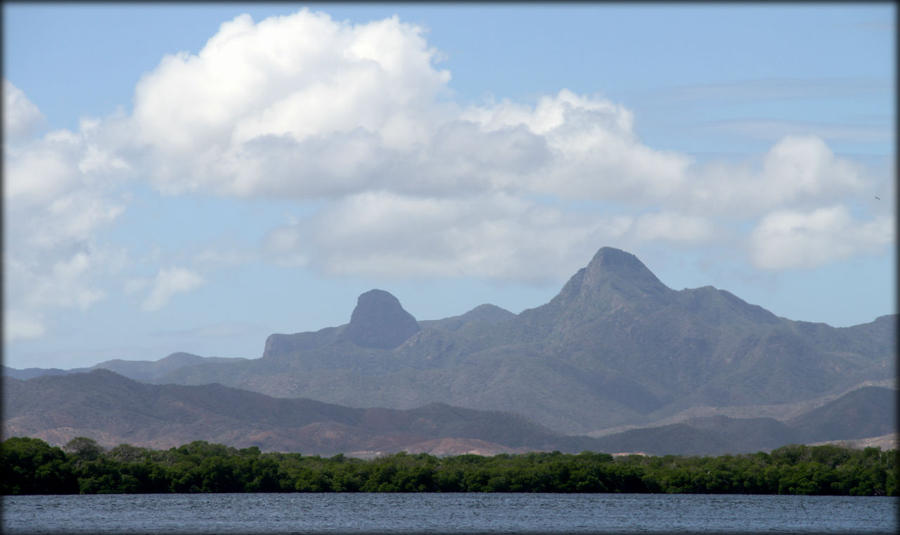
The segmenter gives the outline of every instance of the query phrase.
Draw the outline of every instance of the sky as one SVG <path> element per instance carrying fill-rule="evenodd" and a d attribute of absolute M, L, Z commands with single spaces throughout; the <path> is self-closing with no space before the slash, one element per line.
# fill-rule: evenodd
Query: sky
<path fill-rule="evenodd" d="M 179 350 L 206 356 L 258 358 L 268 334 L 311 331 L 348 322 L 358 295 L 374 287 L 392 292 L 416 319 L 448 318 L 489 302 L 516 313 L 544 304 L 604 245 L 634 253 L 664 284 L 676 290 L 712 285 L 789 319 L 850 326 L 896 312 L 895 97 L 895 5 L 860 4 L 486 4 L 79 4 L 3 3 L 3 310 L 4 364 L 13 367 L 74 368 L 112 359 L 157 360 Z"/>

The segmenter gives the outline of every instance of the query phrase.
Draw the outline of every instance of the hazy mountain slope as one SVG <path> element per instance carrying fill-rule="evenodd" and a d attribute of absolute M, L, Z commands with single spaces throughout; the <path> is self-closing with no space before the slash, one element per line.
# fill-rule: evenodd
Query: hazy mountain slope
<path fill-rule="evenodd" d="M 46 375 L 61 375 L 71 373 L 67 370 L 55 368 L 34 368 L 18 369 L 5 366 L 2 366 L 2 373 L 4 377 L 9 377 L 21 380 L 26 380 Z"/>
<path fill-rule="evenodd" d="M 4 436 L 35 436 L 60 443 L 80 435 L 93 437 L 107 445 L 122 443 L 159 447 L 167 447 L 196 440 L 207 440 L 241 446 L 257 445 L 265 449 L 326 453 L 381 449 L 400 450 L 406 445 L 439 438 L 477 439 L 514 448 L 545 449 L 565 448 L 570 438 L 558 435 L 519 416 L 433 404 L 408 411 L 375 408 L 357 409 L 303 399 L 276 398 L 215 384 L 198 386 L 154 385 L 137 382 L 105 370 L 43 377 L 26 381 L 4 378 Z"/>
<path fill-rule="evenodd" d="M 865 387 L 850 392 L 827 404 L 785 422 L 769 418 L 734 418 L 718 416 L 691 419 L 684 422 L 655 427 L 639 428 L 598 438 L 598 446 L 602 451 L 641 452 L 654 455 L 674 454 L 691 455 L 714 455 L 766 451 L 788 444 L 811 444 L 829 441 L 834 442 L 873 437 L 879 437 L 896 432 L 895 421 L 896 391 L 888 388 Z M 881 443 L 889 444 L 889 439 Z"/>
<path fill-rule="evenodd" d="M 270 335 L 261 358 L 249 360 L 194 360 L 152 376 L 157 383 L 204 384 L 214 382 L 280 397 L 304 397 L 354 407 L 382 406 L 408 409 L 435 402 L 476 409 L 513 411 L 560 432 L 581 433 L 623 425 L 647 425 L 694 407 L 747 407 L 797 403 L 843 392 L 867 381 L 895 377 L 896 315 L 879 318 L 870 324 L 841 328 L 780 318 L 725 291 L 707 287 L 677 291 L 667 287 L 633 255 L 616 249 L 601 248 L 586 267 L 579 270 L 550 302 L 516 315 L 487 304 L 461 315 L 441 320 L 417 321 L 388 293 L 378 289 L 362 294 L 348 324 L 314 332 Z M 119 368 L 125 375 L 144 378 L 136 369 Z"/>
<path fill-rule="evenodd" d="M 58 375 L 72 373 L 80 373 L 97 369 L 105 369 L 139 381 L 152 382 L 157 380 L 169 373 L 187 367 L 204 363 L 225 363 L 232 364 L 246 361 L 249 359 L 239 358 L 207 357 L 181 352 L 177 352 L 156 361 L 142 361 L 115 359 L 102 362 L 93 366 L 65 370 L 53 368 L 52 369 L 32 368 L 20 370 L 3 366 L 3 375 L 18 379 L 25 380 L 46 375 Z"/>
<path fill-rule="evenodd" d="M 798 430 L 806 442 L 816 442 L 830 440 L 848 440 L 879 436 L 896 431 L 896 391 L 888 388 L 874 387 L 864 387 L 851 392 L 829 403 L 790 420 L 789 424 Z"/>
<path fill-rule="evenodd" d="M 205 357 L 182 352 L 177 352 L 157 361 L 133 361 L 117 359 L 103 362 L 88 369 L 106 369 L 139 381 L 152 382 L 175 370 L 203 363 L 224 363 L 231 364 L 248 360 L 240 358 Z M 87 371 L 87 369 L 81 369 L 77 371 Z"/>
<path fill-rule="evenodd" d="M 35 378 L 27 381 L 4 377 L 4 436 L 34 436 L 61 445 L 76 436 L 89 436 L 108 446 L 124 443 L 161 449 L 201 439 L 241 447 L 256 445 L 267 450 L 328 454 L 356 452 L 425 451 L 474 449 L 488 453 L 537 450 L 631 452 L 658 454 L 713 454 L 751 452 L 775 448 L 786 444 L 857 438 L 858 433 L 882 434 L 893 429 L 884 416 L 893 409 L 893 390 L 880 388 L 856 390 L 787 423 L 768 418 L 735 419 L 722 416 L 698 418 L 671 425 L 637 429 L 598 438 L 559 435 L 518 415 L 493 411 L 481 411 L 435 403 L 413 409 L 353 408 L 304 399 L 276 398 L 215 384 L 194 386 L 142 384 L 106 370 Z M 856 424 L 850 433 L 845 427 L 850 415 Z"/>
<path fill-rule="evenodd" d="M 368 310 L 368 315 L 403 318 L 406 339 L 393 348 L 362 347 L 343 333 L 357 327 L 353 317 L 348 325 L 312 333 L 270 336 L 263 357 L 245 366 L 209 363 L 172 372 L 160 380 L 196 384 L 213 381 L 280 396 L 302 396 L 345 405 L 409 408 L 436 401 L 474 408 L 516 411 L 559 431 L 582 432 L 622 424 L 645 424 L 690 407 L 789 403 L 853 387 L 863 381 L 891 376 L 896 325 L 887 318 L 862 326 L 843 329 L 782 319 L 725 291 L 708 287 L 678 291 L 667 288 L 634 255 L 603 247 L 586 267 L 578 271 L 549 303 L 514 316 L 494 311 L 487 321 L 476 321 L 474 310 L 461 317 L 473 317 L 452 330 L 452 321 L 421 322 L 417 331 L 397 301 L 388 300 Z"/>
<path fill-rule="evenodd" d="M 457 331 L 461 328 L 475 326 L 489 326 L 515 319 L 516 315 L 498 306 L 490 304 L 482 304 L 464 314 L 439 320 L 432 320 L 418 321 L 423 328 L 433 328 L 446 331 Z"/>

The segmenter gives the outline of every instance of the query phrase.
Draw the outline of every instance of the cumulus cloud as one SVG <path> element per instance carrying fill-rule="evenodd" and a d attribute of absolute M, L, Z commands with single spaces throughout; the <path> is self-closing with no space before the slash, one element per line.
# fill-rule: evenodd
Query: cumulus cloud
<path fill-rule="evenodd" d="M 428 48 L 419 28 L 393 18 L 357 25 L 332 21 L 328 15 L 304 10 L 289 16 L 269 18 L 257 24 L 246 14 L 224 23 L 196 56 L 185 53 L 165 57 L 159 67 L 142 79 L 136 90 L 135 115 L 145 140 L 172 150 L 247 141 L 261 136 L 290 134 L 296 139 L 359 128 L 383 132 L 390 143 L 407 144 L 414 141 L 415 130 L 404 132 L 403 123 L 412 119 L 449 78 L 449 72 L 433 70 L 431 63 L 434 51 Z"/>
<path fill-rule="evenodd" d="M 78 251 L 70 257 L 55 262 L 52 266 L 49 276 L 38 280 L 29 295 L 27 300 L 36 306 L 47 305 L 62 307 L 75 307 L 84 310 L 104 296 L 102 291 L 84 285 L 80 282 L 92 271 L 97 271 L 97 266 L 91 265 L 97 261 L 96 255 L 91 255 L 83 251 Z"/>
<path fill-rule="evenodd" d="M 104 245 L 96 239 L 97 233 L 110 226 L 125 210 L 125 200 L 117 188 L 131 173 L 130 166 L 116 153 L 117 147 L 111 141 L 114 132 L 95 121 L 84 121 L 78 132 L 63 130 L 52 131 L 39 138 L 8 140 L 4 143 L 4 190 L 5 234 L 4 267 L 7 308 L 20 311 L 14 327 L 23 334 L 19 339 L 42 336 L 46 331 L 41 319 L 43 311 L 58 308 L 86 309 L 105 298 L 104 279 L 122 268 L 124 252 Z M 27 102 L 27 98 L 15 89 L 14 100 Z M 32 118 L 40 115 L 36 108 L 29 114 Z"/>
<path fill-rule="evenodd" d="M 171 54 L 141 80 L 135 94 L 134 127 L 151 155 L 145 162 L 156 185 L 166 192 L 198 191 L 235 196 L 327 200 L 311 218 L 271 230 L 264 245 L 271 258 L 284 265 L 306 266 L 332 273 L 548 278 L 559 264 L 524 259 L 588 257 L 596 246 L 620 239 L 632 244 L 656 240 L 688 248 L 722 238 L 722 219 L 733 227 L 755 225 L 759 216 L 778 210 L 811 210 L 867 187 L 860 167 L 836 156 L 818 136 L 785 136 L 756 162 L 720 162 L 698 165 L 688 155 L 650 148 L 636 136 L 633 112 L 599 95 L 580 95 L 564 89 L 529 104 L 503 100 L 463 108 L 443 99 L 451 75 L 433 66 L 437 53 L 426 44 L 421 28 L 392 19 L 354 25 L 305 10 L 293 15 L 255 22 L 247 15 L 225 23 L 197 54 Z M 641 215 L 621 211 L 569 213 L 562 205 L 569 201 L 611 203 L 655 211 Z M 529 268 L 500 269 L 503 262 Z"/>
<path fill-rule="evenodd" d="M 639 140 L 632 111 L 598 94 L 580 94 L 564 89 L 531 102 L 492 101 L 466 107 L 449 100 L 450 72 L 434 67 L 438 52 L 430 47 L 421 28 L 394 18 L 358 24 L 335 21 L 325 14 L 306 10 L 256 22 L 246 14 L 224 23 L 199 51 L 168 55 L 136 84 L 132 114 L 82 122 L 77 132 L 57 131 L 4 149 L 10 239 L 7 253 L 18 301 L 30 312 L 53 306 L 88 307 L 106 296 L 97 274 L 107 259 L 122 257 L 98 244 L 97 234 L 119 221 L 128 204 L 117 188 L 137 176 L 164 193 L 273 198 L 295 202 L 304 217 L 270 230 L 262 247 L 270 261 L 335 274 L 446 277 L 465 276 L 536 281 L 566 277 L 603 244 L 634 248 L 644 242 L 663 242 L 672 247 L 695 247 L 725 238 L 750 248 L 755 264 L 771 269 L 810 266 L 885 247 L 884 218 L 858 222 L 837 204 L 849 195 L 863 193 L 870 184 L 861 167 L 835 155 L 822 139 L 812 136 L 786 136 L 756 160 L 698 164 L 686 154 L 652 148 Z M 186 268 L 161 269 L 155 279 L 116 281 L 129 294 L 148 292 L 142 308 L 158 311 L 176 294 L 196 289 L 205 279 Z M 200 247 L 191 260 L 207 269 L 244 263 L 256 253 Z M 18 118 L 3 120 L 33 126 L 40 113 L 15 89 Z M 724 229 L 754 228 L 752 234 L 726 235 Z"/>
<path fill-rule="evenodd" d="M 276 257 L 288 257 L 328 273 L 339 274 L 369 273 L 384 276 L 467 276 L 506 279 L 544 281 L 567 275 L 595 251 L 597 243 L 611 243 L 630 229 L 631 217 L 600 217 L 571 213 L 500 193 L 466 198 L 426 198 L 371 191 L 348 197 L 308 220 L 301 220 L 273 231 L 267 242 L 268 253 Z"/>
<path fill-rule="evenodd" d="M 859 166 L 835 156 L 823 141 L 814 137 L 787 137 L 772 147 L 756 166 L 739 162 L 722 162 L 699 168 L 685 160 L 664 168 L 672 170 L 671 175 L 629 172 L 623 167 L 616 173 L 598 173 L 597 184 L 590 184 L 588 171 L 565 175 L 561 154 L 566 144 L 538 134 L 559 128 L 562 115 L 550 113 L 552 98 L 526 113 L 519 106 L 503 123 L 479 118 L 488 133 L 516 127 L 544 142 L 536 144 L 538 173 L 509 172 L 505 179 L 494 169 L 492 187 L 449 187 L 455 182 L 444 176 L 445 191 L 436 188 L 395 192 L 362 190 L 334 201 L 309 221 L 276 229 L 268 237 L 267 247 L 282 264 L 313 267 L 328 273 L 441 275 L 534 280 L 561 276 L 559 266 L 573 266 L 571 258 L 588 258 L 597 245 L 618 243 L 630 247 L 647 242 L 664 242 L 681 248 L 728 240 L 739 248 L 748 226 L 757 228 L 746 242 L 756 265 L 768 268 L 813 267 L 861 252 L 881 250 L 891 242 L 878 232 L 889 220 L 887 215 L 855 234 L 851 224 L 832 214 L 833 227 L 814 236 L 789 225 L 782 229 L 783 214 L 816 214 L 820 207 L 863 191 L 869 185 Z M 585 210 L 569 212 L 562 201 L 580 191 L 586 199 L 659 206 L 657 211 L 641 214 Z M 460 165 L 468 165 L 474 175 L 488 167 L 479 164 L 477 148 L 468 159 L 460 149 Z M 626 113 L 618 119 L 607 118 L 606 124 L 630 128 Z M 556 201 L 547 205 L 534 201 L 542 196 Z M 479 141 L 476 130 L 469 139 Z M 635 142 L 637 152 L 646 149 Z"/>
<path fill-rule="evenodd" d="M 767 269 L 810 268 L 858 254 L 872 253 L 892 244 L 895 238 L 894 222 L 890 217 L 882 216 L 866 221 L 856 220 L 844 206 L 836 205 L 805 212 L 786 210 L 777 211 L 764 216 L 749 237 L 753 262 L 759 267 Z"/>
<path fill-rule="evenodd" d="M 858 168 L 849 162 L 835 157 L 822 139 L 814 136 L 802 137 L 788 136 L 779 141 L 766 155 L 763 168 L 767 189 L 771 188 L 769 194 L 783 200 L 793 200 L 800 196 L 815 196 L 832 193 L 842 193 L 857 189 L 862 185 Z"/>
<path fill-rule="evenodd" d="M 690 159 L 684 155 L 651 149 L 636 139 L 632 112 L 600 96 L 579 95 L 567 90 L 542 98 L 533 106 L 505 101 L 463 109 L 445 99 L 450 73 L 434 68 L 436 53 L 425 41 L 422 29 L 393 18 L 356 25 L 331 20 L 327 15 L 303 10 L 293 15 L 255 22 L 246 14 L 224 24 L 197 54 L 182 53 L 168 56 L 140 81 L 135 93 L 134 126 L 140 140 L 152 153 L 146 161 L 159 188 L 169 192 L 202 191 L 241 196 L 288 196 L 298 199 L 350 196 L 361 191 L 389 191 L 402 194 L 443 195 L 476 190 L 562 195 L 571 198 L 664 198 L 682 186 Z"/>
<path fill-rule="evenodd" d="M 197 274 L 185 268 L 173 267 L 160 270 L 153 281 L 149 294 L 142 304 L 142 308 L 147 311 L 155 311 L 164 307 L 174 295 L 188 292 L 204 284 L 205 280 Z"/>
<path fill-rule="evenodd" d="M 696 215 L 646 217 L 636 227 L 634 216 L 570 212 L 534 199 L 595 200 L 643 204 L 649 199 L 662 202 L 682 193 L 692 161 L 686 155 L 652 149 L 637 139 L 632 111 L 598 95 L 579 95 L 564 89 L 528 105 L 504 101 L 463 108 L 445 100 L 450 74 L 434 67 L 436 52 L 425 42 L 422 29 L 394 18 L 355 25 L 306 10 L 257 22 L 245 15 L 226 22 L 198 53 L 169 55 L 137 84 L 133 122 L 138 139 L 149 151 L 144 161 L 156 186 L 169 193 L 197 191 L 242 197 L 263 196 L 303 200 L 328 199 L 319 212 L 299 225 L 287 225 L 270 231 L 264 247 L 281 264 L 313 267 L 328 273 L 359 273 L 540 278 L 558 276 L 560 258 L 588 258 L 597 246 L 625 236 L 696 243 L 713 235 L 704 219 Z M 675 226 L 665 229 L 660 217 L 668 217 Z"/>
<path fill-rule="evenodd" d="M 37 338 L 46 333 L 46 327 L 40 319 L 29 314 L 16 310 L 5 310 L 3 315 L 4 329 L 3 334 L 4 338 L 4 342 L 10 342 L 18 340 Z"/>
<path fill-rule="evenodd" d="M 480 191 L 643 204 L 657 202 L 694 211 L 763 211 L 799 199 L 832 197 L 860 187 L 859 169 L 835 156 L 818 137 L 786 136 L 770 150 L 757 170 L 734 162 L 698 167 L 687 155 L 650 148 L 637 138 L 632 111 L 598 95 L 579 95 L 564 89 L 531 105 L 503 100 L 463 109 L 444 99 L 450 74 L 433 66 L 437 53 L 425 42 L 422 29 L 394 18 L 362 24 L 338 23 L 325 14 L 304 11 L 255 23 L 247 14 L 225 23 L 197 54 L 171 54 L 143 78 L 136 88 L 133 126 L 141 143 L 150 150 L 145 162 L 155 183 L 166 192 L 202 191 L 228 195 L 339 199 L 366 190 L 430 196 Z"/>
<path fill-rule="evenodd" d="M 44 120 L 43 114 L 39 110 L 37 106 L 32 103 L 22 91 L 5 78 L 3 91 L 4 95 L 3 118 L 4 138 L 8 140 L 16 140 L 27 137 L 35 132 L 37 128 Z"/>
<path fill-rule="evenodd" d="M 562 89 L 556 96 L 541 98 L 533 108 L 504 101 L 497 105 L 467 110 L 461 117 L 474 121 L 491 133 L 520 126 L 543 138 L 552 154 L 552 163 L 527 177 L 522 189 L 574 198 L 620 199 L 657 199 L 669 196 L 683 185 L 690 158 L 676 153 L 653 150 L 639 142 L 633 130 L 633 117 L 630 111 L 603 98 L 580 96 Z"/>
<path fill-rule="evenodd" d="M 859 194 L 871 185 L 864 175 L 862 167 L 846 159 L 835 156 L 822 139 L 814 136 L 788 136 L 776 143 L 762 158 L 760 164 L 754 166 L 747 162 L 713 162 L 693 170 L 690 182 L 674 200 L 696 212 L 712 213 L 719 217 L 733 217 L 754 218 L 778 208 L 794 206 L 807 209 L 840 201 L 850 195 Z"/>
<path fill-rule="evenodd" d="M 450 75 L 431 66 L 435 51 L 427 47 L 421 29 L 393 18 L 357 25 L 333 21 L 328 15 L 302 10 L 294 15 L 266 19 L 256 24 L 247 14 L 225 23 L 196 55 L 183 53 L 165 57 L 157 68 L 143 77 L 135 91 L 134 121 L 140 140 L 167 157 L 177 165 L 156 171 L 155 180 L 170 190 L 210 189 L 233 194 L 257 194 L 276 184 L 286 191 L 320 191 L 325 185 L 302 186 L 304 182 L 333 180 L 349 173 L 364 180 L 367 175 L 354 167 L 354 155 L 366 160 L 375 149 L 388 151 L 410 148 L 428 136 L 431 117 L 441 112 L 436 102 Z M 279 170 L 274 177 L 256 174 L 269 155 L 265 148 L 271 142 L 277 152 L 280 142 L 299 146 L 304 156 L 295 167 Z M 315 162 L 323 144 L 334 147 Z M 180 170 L 190 168 L 192 179 L 184 182 Z M 312 164 L 315 174 L 303 173 L 304 164 Z M 344 158 L 330 155 L 345 152 Z"/>
<path fill-rule="evenodd" d="M 636 238 L 641 241 L 649 241 L 654 240 L 689 243 L 701 243 L 712 239 L 716 233 L 712 222 L 702 217 L 671 212 L 659 212 L 639 216 L 634 224 L 634 233 Z"/>

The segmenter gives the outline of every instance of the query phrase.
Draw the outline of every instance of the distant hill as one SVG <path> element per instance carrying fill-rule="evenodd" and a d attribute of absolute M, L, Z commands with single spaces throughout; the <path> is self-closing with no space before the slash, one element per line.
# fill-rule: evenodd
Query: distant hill
<path fill-rule="evenodd" d="M 183 354 L 172 355 L 156 363 L 112 361 L 96 365 L 142 381 L 188 385 L 221 384 L 282 398 L 307 398 L 352 407 L 416 408 L 431 403 L 516 413 L 557 432 L 572 434 L 602 434 L 602 430 L 667 423 L 684 423 L 670 418 L 710 407 L 747 416 L 784 418 L 862 385 L 895 378 L 897 315 L 885 316 L 866 324 L 844 328 L 781 318 L 726 291 L 709 286 L 678 291 L 668 288 L 634 255 L 609 247 L 600 249 L 587 266 L 576 272 L 550 302 L 516 315 L 493 305 L 482 305 L 462 315 L 432 321 L 417 321 L 392 294 L 375 289 L 360 296 L 349 323 L 312 332 L 269 335 L 260 359 L 215 359 Z"/>
<path fill-rule="evenodd" d="M 3 366 L 3 375 L 18 379 L 25 380 L 46 375 L 60 375 L 72 373 L 81 373 L 98 369 L 105 369 L 139 381 L 153 382 L 176 370 L 189 366 L 206 363 L 245 362 L 249 359 L 241 358 L 205 357 L 184 352 L 175 352 L 166 357 L 156 361 L 140 361 L 117 359 L 105 361 L 91 367 L 85 367 L 66 370 L 55 368 L 46 369 L 40 368 L 16 369 Z"/>
<path fill-rule="evenodd" d="M 8 367 L 4 365 L 2 368 L 3 377 L 9 377 L 21 380 L 26 380 L 47 375 L 63 375 L 71 372 L 70 370 L 66 370 L 55 368 L 46 369 L 44 368 L 35 368 L 17 369 Z"/>
<path fill-rule="evenodd" d="M 306 397 L 343 405 L 410 408 L 437 401 L 472 408 L 516 412 L 559 432 L 582 433 L 622 425 L 647 425 L 694 406 L 745 406 L 787 404 L 845 391 L 866 381 L 894 377 L 896 316 L 885 316 L 869 324 L 846 328 L 783 319 L 728 292 L 709 287 L 676 291 L 665 286 L 634 255 L 612 248 L 602 248 L 586 267 L 577 272 L 550 303 L 514 315 L 489 304 L 454 318 L 413 323 L 397 301 L 380 294 L 392 312 L 355 312 L 349 324 L 306 333 L 270 335 L 261 358 L 236 362 L 203 362 L 174 369 L 154 381 L 187 384 L 219 383 L 281 397 Z M 382 314 L 381 329 L 392 332 L 390 344 L 362 342 L 354 333 L 365 332 L 362 318 Z"/>
<path fill-rule="evenodd" d="M 143 384 L 103 369 L 90 372 L 40 377 L 25 381 L 4 377 L 4 436 L 34 436 L 56 443 L 63 443 L 76 436 L 89 436 L 108 446 L 124 443 L 160 448 L 175 446 L 195 440 L 205 440 L 245 447 L 255 445 L 267 450 L 333 453 L 356 451 L 395 451 L 434 439 L 455 438 L 481 440 L 481 447 L 505 450 L 520 447 L 531 449 L 555 449 L 568 439 L 516 415 L 474 410 L 435 404 L 411 410 L 350 408 L 306 399 L 282 399 L 214 384 L 199 386 Z"/>
<path fill-rule="evenodd" d="M 285 399 L 218 385 L 156 385 L 137 382 L 106 370 L 39 377 L 24 381 L 5 376 L 3 385 L 4 403 L 3 436 L 32 436 L 60 445 L 77 436 L 88 436 L 109 447 L 122 443 L 163 449 L 200 439 L 240 447 L 257 446 L 264 450 L 323 454 L 348 453 L 361 456 L 400 451 L 424 451 L 438 454 L 522 452 L 535 450 L 633 452 L 656 454 L 712 454 L 750 452 L 770 449 L 789 443 L 810 442 L 823 435 L 830 440 L 856 438 L 853 433 L 842 431 L 838 422 L 848 414 L 857 414 L 858 427 L 879 436 L 893 431 L 893 423 L 885 421 L 884 415 L 893 410 L 893 390 L 880 388 L 852 392 L 787 424 L 770 418 L 740 419 L 721 417 L 703 418 L 666 426 L 637 429 L 598 438 L 562 435 L 515 414 L 475 410 L 435 403 L 414 409 L 354 408 L 304 399 Z"/>
<path fill-rule="evenodd" d="M 805 440 L 813 442 L 832 440 L 837 436 L 844 440 L 860 439 L 882 435 L 896 430 L 897 415 L 896 408 L 896 392 L 890 389 L 875 387 L 864 387 L 849 393 L 836 400 L 790 420 L 789 424 L 804 436 Z"/>
<path fill-rule="evenodd" d="M 882 387 L 862 387 L 825 404 L 784 422 L 771 418 L 734 418 L 723 416 L 692 418 L 680 423 L 630 430 L 598 438 L 598 447 L 604 451 L 642 452 L 652 454 L 698 455 L 766 451 L 788 444 L 811 444 L 823 442 L 840 442 L 852 446 L 859 439 L 879 438 L 878 444 L 892 445 L 883 436 L 896 432 L 896 390 Z"/>

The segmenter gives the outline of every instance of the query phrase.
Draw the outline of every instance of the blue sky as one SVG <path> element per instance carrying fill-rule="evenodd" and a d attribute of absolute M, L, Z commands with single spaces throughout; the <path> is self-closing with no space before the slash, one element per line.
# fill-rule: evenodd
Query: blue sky
<path fill-rule="evenodd" d="M 717 286 L 785 317 L 848 327 L 895 311 L 894 68 L 895 10 L 893 5 L 592 5 L 314 4 L 305 10 L 302 5 L 5 4 L 4 9 L 5 365 L 73 368 L 115 358 L 155 360 L 177 350 L 205 355 L 259 357 L 267 333 L 314 330 L 347 322 L 358 294 L 375 287 L 389 290 L 419 319 L 450 317 L 487 301 L 516 312 L 545 303 L 603 245 L 632 251 L 670 288 Z"/>

